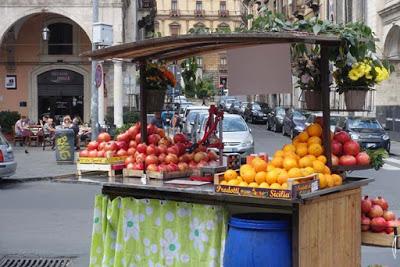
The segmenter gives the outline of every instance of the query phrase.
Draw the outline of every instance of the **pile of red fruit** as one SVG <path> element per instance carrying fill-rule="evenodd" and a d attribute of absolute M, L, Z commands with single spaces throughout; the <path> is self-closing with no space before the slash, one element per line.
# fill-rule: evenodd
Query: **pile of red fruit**
<path fill-rule="evenodd" d="M 345 166 L 364 165 L 370 165 L 370 159 L 369 155 L 365 152 L 360 152 L 360 148 L 359 143 L 351 139 L 350 135 L 344 131 L 340 131 L 335 133 L 331 144 L 332 150 L 332 166 L 341 165 Z"/>
<path fill-rule="evenodd" d="M 99 134 L 97 141 L 92 141 L 88 144 L 87 149 L 80 152 L 80 157 L 127 157 L 125 161 L 126 168 L 136 170 L 142 170 L 146 169 L 152 171 L 183 171 L 189 168 L 193 169 L 209 165 L 216 165 L 217 155 L 215 152 L 206 150 L 205 146 L 200 146 L 192 153 L 187 153 L 186 150 L 191 144 L 183 134 L 179 133 L 172 138 L 166 136 L 164 130 L 159 128 L 152 124 L 147 125 L 147 143 L 141 143 L 140 123 L 136 123 L 125 132 L 117 136 L 114 142 L 108 133 L 103 133 Z"/>
<path fill-rule="evenodd" d="M 382 197 L 378 196 L 377 198 L 371 200 L 368 196 L 364 196 L 361 201 L 361 224 L 362 231 L 370 231 L 378 233 L 385 232 L 389 234 L 393 232 L 395 227 L 399 227 L 400 223 L 399 219 L 396 220 L 396 216 L 394 212 L 388 210 L 388 204 L 386 200 Z"/>

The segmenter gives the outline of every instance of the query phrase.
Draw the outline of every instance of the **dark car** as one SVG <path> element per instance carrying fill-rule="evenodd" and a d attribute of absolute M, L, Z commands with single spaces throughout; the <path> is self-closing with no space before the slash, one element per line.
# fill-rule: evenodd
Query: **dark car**
<path fill-rule="evenodd" d="M 261 102 L 255 102 L 260 105 L 262 112 L 264 112 L 266 114 L 270 113 L 272 109 L 271 109 L 267 103 Z"/>
<path fill-rule="evenodd" d="M 228 111 L 231 114 L 240 114 L 240 109 L 241 103 L 240 101 L 236 101 L 232 103 Z"/>
<path fill-rule="evenodd" d="M 266 124 L 267 130 L 271 130 L 275 132 L 282 131 L 283 120 L 285 116 L 286 112 L 286 109 L 283 107 L 275 107 L 275 108 L 271 110 L 268 114 L 268 118 Z"/>
<path fill-rule="evenodd" d="M 289 109 L 286 113 L 286 114 L 283 121 L 282 131 L 283 135 L 289 135 L 291 139 L 292 139 L 301 132 L 304 131 L 305 127 L 305 123 L 307 118 L 306 115 L 309 115 L 299 110 L 293 109 Z"/>
<path fill-rule="evenodd" d="M 251 123 L 255 123 L 259 122 L 264 123 L 267 121 L 267 114 L 263 113 L 261 107 L 258 103 L 250 102 L 246 107 L 244 113 L 244 119 L 249 122 Z"/>
<path fill-rule="evenodd" d="M 241 102 L 241 104 L 239 108 L 239 112 L 238 114 L 242 116 L 243 119 L 244 117 L 244 113 L 246 108 L 248 104 L 248 102 Z"/>
<path fill-rule="evenodd" d="M 368 149 L 372 149 L 383 148 L 390 152 L 390 138 L 381 125 L 375 118 L 353 117 L 344 117 L 338 120 L 336 130 L 344 130 L 350 134 L 351 138 L 359 143 L 362 148 Z"/>

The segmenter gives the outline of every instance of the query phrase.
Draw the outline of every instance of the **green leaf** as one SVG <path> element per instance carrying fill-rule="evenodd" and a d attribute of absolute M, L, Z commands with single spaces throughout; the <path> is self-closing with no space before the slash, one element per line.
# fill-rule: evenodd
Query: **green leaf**
<path fill-rule="evenodd" d="M 316 23 L 313 27 L 313 32 L 315 35 L 319 35 L 318 34 L 321 30 L 321 25 L 317 24 Z"/>

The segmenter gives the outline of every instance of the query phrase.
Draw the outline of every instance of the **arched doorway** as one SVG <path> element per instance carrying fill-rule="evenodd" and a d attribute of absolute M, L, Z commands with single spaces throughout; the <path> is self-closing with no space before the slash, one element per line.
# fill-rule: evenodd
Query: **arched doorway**
<path fill-rule="evenodd" d="M 71 70 L 65 69 L 54 69 L 42 73 L 37 76 L 38 111 L 38 115 L 48 114 L 55 119 L 56 122 L 61 120 L 63 116 L 67 115 L 83 117 L 84 112 L 83 108 L 84 90 L 84 76 L 81 74 Z"/>

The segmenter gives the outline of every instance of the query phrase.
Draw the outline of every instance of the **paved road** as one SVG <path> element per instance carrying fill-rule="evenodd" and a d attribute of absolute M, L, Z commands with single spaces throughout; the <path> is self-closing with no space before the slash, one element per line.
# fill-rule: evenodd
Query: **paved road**
<path fill-rule="evenodd" d="M 92 206 L 95 194 L 100 192 L 100 186 L 43 182 L 10 184 L 0 181 L 0 254 L 25 254 L 78 256 L 74 266 L 88 266 L 91 229 Z M 394 209 L 400 216 L 400 195 L 398 191 L 400 187 L 399 171 L 400 167 L 400 159 L 396 157 L 390 157 L 387 167 L 378 173 L 374 171 L 367 171 L 355 173 L 355 175 L 375 177 L 376 181 L 363 189 L 364 193 L 374 196 L 381 194 L 386 197 Z M 267 132 L 264 125 L 251 125 L 256 144 L 256 151 L 272 153 L 290 140 L 278 133 Z M 371 264 L 382 264 L 386 266 L 400 266 L 400 259 L 394 260 L 389 248 L 362 247 L 362 266 L 367 266 Z"/>

